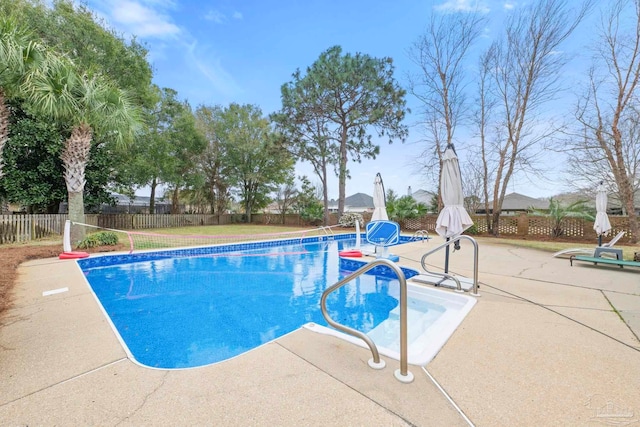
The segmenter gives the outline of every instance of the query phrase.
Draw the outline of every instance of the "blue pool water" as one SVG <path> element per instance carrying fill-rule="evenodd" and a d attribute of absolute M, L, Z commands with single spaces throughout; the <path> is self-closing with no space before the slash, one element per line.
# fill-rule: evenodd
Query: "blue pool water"
<path fill-rule="evenodd" d="M 184 368 L 206 365 L 231 358 L 288 333 L 309 322 L 326 325 L 319 308 L 320 297 L 324 290 L 359 267 L 359 263 L 339 261 L 338 251 L 353 247 L 353 242 L 348 240 L 318 241 L 311 242 L 293 240 L 279 246 L 265 243 L 236 245 L 210 253 L 200 252 L 191 256 L 168 257 L 160 252 L 139 256 L 110 256 L 91 258 L 79 261 L 87 280 L 121 338 L 131 357 L 143 365 L 161 368 Z M 391 269 L 383 267 L 373 275 L 363 275 L 329 296 L 327 307 L 332 317 L 339 322 L 366 333 L 380 324 L 398 304 L 399 285 Z M 418 273 L 407 269 L 408 276 Z"/>

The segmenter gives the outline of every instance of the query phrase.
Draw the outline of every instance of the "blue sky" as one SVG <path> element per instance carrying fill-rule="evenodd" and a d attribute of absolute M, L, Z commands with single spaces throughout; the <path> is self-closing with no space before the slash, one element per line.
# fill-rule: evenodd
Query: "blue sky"
<path fill-rule="evenodd" d="M 396 80 L 405 88 L 407 84 L 407 75 L 417 71 L 406 52 L 423 31 L 430 13 L 443 13 L 469 8 L 473 0 L 437 0 L 433 1 L 405 0 L 386 1 L 378 0 L 262 0 L 231 1 L 163 0 L 88 0 L 88 6 L 107 21 L 113 28 L 127 36 L 134 35 L 148 47 L 156 85 L 174 89 L 195 108 L 199 105 L 227 105 L 232 102 L 259 105 L 265 115 L 280 109 L 280 86 L 291 80 L 292 73 L 298 68 L 303 70 L 317 59 L 321 52 L 334 45 L 341 45 L 344 52 L 360 52 L 376 57 L 390 57 L 394 60 Z M 365 160 L 360 164 L 349 163 L 352 178 L 347 184 L 347 195 L 359 192 L 372 194 L 375 175 L 380 172 L 387 187 L 405 195 L 408 185 L 415 189 L 435 190 L 437 184 L 417 171 L 415 160 L 424 149 L 419 129 L 412 127 L 406 143 L 381 144 L 381 153 L 376 160 Z M 534 197 L 549 196 L 563 189 L 557 182 L 537 182 L 533 184 L 525 177 L 517 177 L 508 188 Z M 502 13 L 520 5 L 515 0 L 489 0 L 479 3 L 480 8 L 491 14 L 493 27 L 499 26 Z M 317 181 L 309 165 L 299 164 L 296 172 L 309 175 L 313 183 Z M 337 178 L 329 183 L 329 196 L 336 199 L 338 191 Z M 407 103 L 414 111 L 418 110 L 417 100 L 408 94 Z M 413 126 L 418 116 L 407 116 L 406 125 Z"/>

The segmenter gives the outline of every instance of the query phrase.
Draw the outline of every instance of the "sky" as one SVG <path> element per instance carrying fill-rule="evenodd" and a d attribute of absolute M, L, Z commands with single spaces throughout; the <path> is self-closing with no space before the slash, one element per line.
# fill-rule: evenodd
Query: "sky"
<path fill-rule="evenodd" d="M 242 1 L 220 0 L 88 0 L 87 5 L 114 29 L 128 38 L 133 35 L 149 49 L 148 59 L 153 68 L 155 85 L 174 89 L 195 108 L 200 105 L 254 104 L 260 107 L 265 116 L 281 108 L 280 87 L 290 81 L 296 69 L 304 70 L 314 62 L 322 52 L 335 45 L 342 46 L 343 52 L 367 54 L 374 57 L 392 57 L 395 68 L 394 77 L 402 87 L 407 88 L 408 75 L 418 72 L 407 51 L 423 32 L 430 13 L 450 13 L 468 10 L 476 0 L 366 0 L 248 0 Z M 380 154 L 375 160 L 365 159 L 359 164 L 349 162 L 351 179 L 347 182 L 346 196 L 360 192 L 372 194 L 375 175 L 381 173 L 386 189 L 392 189 L 403 196 L 410 189 L 436 190 L 437 184 L 430 175 L 420 171 L 416 161 L 425 149 L 424 136 L 416 124 L 420 118 L 414 112 L 405 119 L 410 131 L 406 142 L 380 143 Z M 561 180 L 557 177 L 544 181 L 516 175 L 508 189 L 534 197 L 547 197 L 565 190 Z M 493 30 L 499 27 L 504 14 L 522 5 L 523 1 L 507 0 L 487 0 L 478 2 L 479 8 L 490 15 Z M 307 174 L 313 182 L 319 182 L 309 164 L 297 163 L 296 175 Z M 329 198 L 338 198 L 337 177 L 329 180 Z M 550 154 L 546 164 L 552 168 L 560 169 L 558 155 Z M 420 107 L 418 101 L 407 93 L 407 106 L 417 112 Z"/>

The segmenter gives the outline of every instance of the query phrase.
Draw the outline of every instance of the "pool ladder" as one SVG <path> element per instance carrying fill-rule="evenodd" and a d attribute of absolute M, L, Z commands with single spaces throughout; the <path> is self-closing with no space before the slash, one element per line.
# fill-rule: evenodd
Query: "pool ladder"
<path fill-rule="evenodd" d="M 361 339 L 366 343 L 372 353 L 372 357 L 368 362 L 369 366 L 374 369 L 383 369 L 385 366 L 385 361 L 380 359 L 379 353 L 376 345 L 369 336 L 359 331 L 338 323 L 331 318 L 326 307 L 326 302 L 328 295 L 363 274 L 379 265 L 384 265 L 392 269 L 396 274 L 398 278 L 400 286 L 400 368 L 395 371 L 394 375 L 400 382 L 409 383 L 413 381 L 414 377 L 412 373 L 408 371 L 407 332 L 407 287 L 405 275 L 401 269 L 393 262 L 387 259 L 379 258 L 365 265 L 328 288 L 323 293 L 321 299 L 321 310 L 324 317 L 328 324 L 343 332 Z"/>
<path fill-rule="evenodd" d="M 421 265 L 425 272 L 429 273 L 430 275 L 443 277 L 440 281 L 434 284 L 437 286 L 441 284 L 444 280 L 449 279 L 453 280 L 456 284 L 456 292 L 464 292 L 459 279 L 455 276 L 448 274 L 448 259 L 445 263 L 447 272 L 436 272 L 428 270 L 426 260 L 428 256 L 442 249 L 448 250 L 450 245 L 455 244 L 463 239 L 471 241 L 474 249 L 474 268 L 473 272 L 472 295 L 479 296 L 478 289 L 478 246 L 476 240 L 469 236 L 465 235 L 459 235 L 452 238 L 424 254 L 421 259 Z"/>
<path fill-rule="evenodd" d="M 418 240 L 422 241 L 427 240 L 429 239 L 429 235 L 427 230 L 417 230 L 413 235 L 410 240 L 413 241 L 418 241 Z"/>

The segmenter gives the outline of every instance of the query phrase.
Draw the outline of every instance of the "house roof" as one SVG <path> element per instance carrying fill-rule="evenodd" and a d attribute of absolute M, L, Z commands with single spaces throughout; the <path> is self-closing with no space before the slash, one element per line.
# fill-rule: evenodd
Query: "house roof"
<path fill-rule="evenodd" d="M 428 206 L 430 205 L 435 195 L 435 193 L 426 190 L 420 189 L 411 194 L 411 195 L 414 199 L 417 202 L 422 203 Z"/>
<path fill-rule="evenodd" d="M 549 207 L 549 203 L 548 199 L 538 199 L 534 198 L 518 193 L 513 192 L 505 195 L 502 206 L 502 211 L 525 211 L 530 208 L 541 209 L 546 209 Z M 492 205 L 493 201 L 488 204 Z"/>
<path fill-rule="evenodd" d="M 352 195 L 345 198 L 345 208 L 358 209 L 356 208 L 365 209 L 374 209 L 373 197 L 368 195 L 364 193 L 357 193 Z M 333 207 L 337 208 L 338 204 L 338 200 L 331 200 L 328 204 L 330 208 Z"/>
<path fill-rule="evenodd" d="M 586 191 L 579 192 L 563 193 L 552 197 L 562 202 L 562 203 L 569 204 L 574 203 L 580 200 L 586 201 L 587 206 L 595 208 L 595 191 L 590 194 Z M 607 205 L 608 209 L 620 209 L 622 206 L 617 193 L 609 193 Z M 637 190 L 634 195 L 634 199 L 636 210 L 640 209 L 640 190 Z"/>
<path fill-rule="evenodd" d="M 135 196 L 132 201 L 128 196 L 117 193 L 110 193 L 116 200 L 116 204 L 120 206 L 128 206 L 126 205 L 135 206 L 148 206 L 150 203 L 150 196 Z M 157 197 L 155 200 L 156 206 L 165 203 Z"/>

